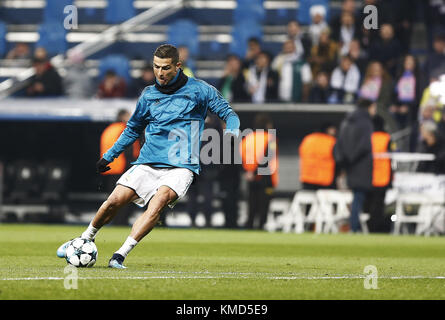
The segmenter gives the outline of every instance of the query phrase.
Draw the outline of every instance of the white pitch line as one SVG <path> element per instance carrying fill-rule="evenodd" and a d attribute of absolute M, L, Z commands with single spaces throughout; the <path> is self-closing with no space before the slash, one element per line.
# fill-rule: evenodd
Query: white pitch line
<path fill-rule="evenodd" d="M 107 279 L 112 280 L 138 280 L 161 279 L 248 279 L 283 280 L 329 280 L 362 279 L 367 277 L 362 275 L 352 276 L 287 276 L 255 277 L 237 277 L 215 276 L 171 276 L 135 276 L 109 277 L 105 276 L 97 277 L 79 277 L 78 280 L 103 280 Z M 381 276 L 377 279 L 401 280 L 424 279 L 445 279 L 445 276 Z M 22 278 L 1 278 L 0 281 L 24 281 L 47 280 L 64 280 L 64 277 L 24 277 Z"/>

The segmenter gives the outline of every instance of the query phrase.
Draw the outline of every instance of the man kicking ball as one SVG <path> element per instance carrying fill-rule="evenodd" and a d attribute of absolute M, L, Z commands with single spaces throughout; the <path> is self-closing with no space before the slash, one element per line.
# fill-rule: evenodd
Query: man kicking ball
<path fill-rule="evenodd" d="M 145 128 L 145 143 L 141 149 L 139 157 L 128 171 L 124 173 L 118 181 L 114 190 L 98 210 L 95 216 L 81 237 L 94 240 L 100 228 L 111 221 L 122 207 L 132 202 L 142 207 L 148 204 L 147 210 L 134 221 L 130 234 L 120 249 L 115 252 L 109 261 L 109 268 L 125 268 L 123 262 L 130 251 L 153 229 L 159 218 L 162 211 L 167 205 L 172 208 L 178 199 L 184 196 L 193 180 L 200 170 L 199 154 L 196 160 L 196 139 L 199 143 L 204 126 L 204 122 L 208 109 L 226 122 L 226 134 L 239 135 L 239 119 L 228 103 L 215 88 L 203 81 L 187 77 L 182 71 L 177 48 L 167 43 L 156 48 L 153 59 L 153 67 L 156 79 L 155 84 L 145 88 L 138 100 L 136 108 L 125 129 L 117 141 L 96 164 L 98 173 L 110 170 L 108 165 L 136 140 Z M 65 258 L 69 241 L 60 246 L 57 251 L 57 257 Z"/>

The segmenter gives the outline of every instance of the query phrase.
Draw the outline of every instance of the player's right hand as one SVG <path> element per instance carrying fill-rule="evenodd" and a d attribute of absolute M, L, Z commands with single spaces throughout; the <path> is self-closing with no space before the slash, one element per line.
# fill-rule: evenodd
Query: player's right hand
<path fill-rule="evenodd" d="M 108 165 L 110 162 L 103 158 L 101 158 L 96 164 L 96 172 L 98 173 L 102 173 L 107 171 L 111 169 Z"/>

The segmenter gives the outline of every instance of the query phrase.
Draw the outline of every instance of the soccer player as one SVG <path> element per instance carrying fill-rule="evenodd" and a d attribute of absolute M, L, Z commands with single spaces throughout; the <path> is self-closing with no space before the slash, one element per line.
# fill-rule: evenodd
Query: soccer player
<path fill-rule="evenodd" d="M 208 109 L 226 122 L 225 134 L 239 136 L 239 119 L 228 103 L 215 88 L 203 81 L 187 77 L 182 71 L 177 48 L 167 43 L 156 48 L 153 59 L 153 67 L 156 80 L 154 85 L 146 87 L 140 96 L 135 110 L 118 140 L 103 156 L 96 164 L 98 173 L 110 170 L 109 164 L 134 142 L 145 129 L 145 143 L 141 149 L 139 157 L 117 182 L 114 190 L 98 210 L 95 216 L 81 237 L 94 240 L 98 231 L 106 224 L 110 222 L 122 207 L 132 202 L 142 207 L 148 204 L 147 210 L 137 218 L 132 227 L 130 234 L 120 249 L 115 252 L 109 261 L 109 268 L 125 268 L 123 262 L 127 255 L 155 226 L 163 209 L 168 205 L 171 209 L 178 200 L 184 196 L 193 180 L 200 170 L 199 158 L 196 160 L 196 153 L 202 132 L 207 111 Z M 57 256 L 64 258 L 68 242 L 61 245 L 57 251 Z"/>

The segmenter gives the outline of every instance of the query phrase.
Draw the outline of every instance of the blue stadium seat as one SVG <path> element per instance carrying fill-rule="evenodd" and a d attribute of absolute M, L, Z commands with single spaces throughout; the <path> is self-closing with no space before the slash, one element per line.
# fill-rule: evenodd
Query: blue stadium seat
<path fill-rule="evenodd" d="M 117 54 L 112 54 L 100 60 L 99 69 L 99 79 L 102 80 L 105 74 L 108 70 L 112 70 L 118 75 L 124 78 L 127 84 L 129 84 L 131 80 L 130 72 L 131 68 L 129 60 L 123 55 Z"/>
<path fill-rule="evenodd" d="M 114 24 L 121 23 L 135 16 L 135 9 L 133 5 L 133 0 L 124 0 L 126 1 L 118 0 L 108 0 L 108 3 L 105 14 L 105 20 L 107 23 Z"/>
<path fill-rule="evenodd" d="M 53 56 L 61 53 L 65 53 L 67 49 L 66 32 L 65 28 L 63 26 L 60 22 L 53 22 L 51 23 L 45 23 L 40 26 L 38 31 L 39 35 L 39 39 L 36 45 L 38 47 L 43 47 L 48 51 L 49 56 Z"/>
<path fill-rule="evenodd" d="M 231 41 L 229 52 L 237 55 L 241 57 L 245 56 L 247 49 L 247 43 L 249 38 L 254 37 L 258 38 L 260 41 L 262 38 L 262 28 L 261 24 L 256 21 L 250 20 L 245 20 L 234 25 L 231 33 L 232 39 L 232 43 Z"/>
<path fill-rule="evenodd" d="M 263 3 L 263 0 L 237 0 L 237 6 L 233 12 L 233 21 L 235 24 L 243 21 L 247 19 L 250 20 L 254 20 L 260 22 L 264 20 L 265 16 L 265 11 Z"/>
<path fill-rule="evenodd" d="M 310 12 L 309 14 L 310 8 L 314 5 L 323 5 L 326 9 L 326 21 L 329 21 L 329 0 L 300 0 L 299 3 L 299 7 L 297 11 L 297 19 L 301 25 L 309 25 L 311 22 Z"/>
<path fill-rule="evenodd" d="M 44 9 L 44 22 L 47 23 L 63 23 L 64 20 L 66 15 L 64 11 L 65 6 L 73 4 L 73 0 L 47 0 L 46 2 L 46 6 Z"/>
<path fill-rule="evenodd" d="M 185 19 L 181 19 L 169 25 L 167 34 L 168 42 L 176 46 L 187 46 L 189 50 L 190 57 L 193 58 L 197 56 L 199 51 L 199 32 L 198 27 L 193 21 Z"/>
<path fill-rule="evenodd" d="M 6 35 L 7 31 L 6 24 L 0 21 L 0 58 L 2 58 L 6 53 Z"/>

